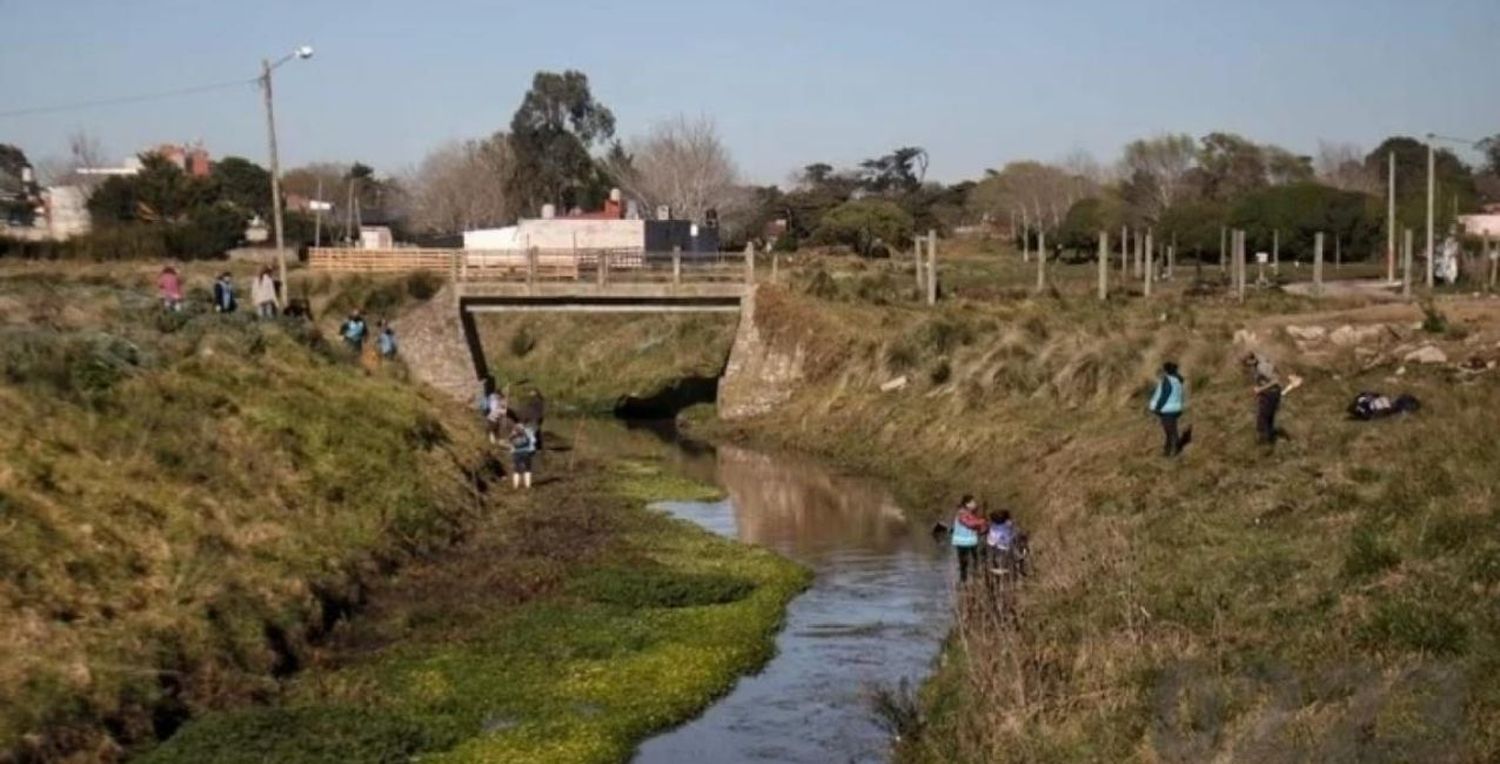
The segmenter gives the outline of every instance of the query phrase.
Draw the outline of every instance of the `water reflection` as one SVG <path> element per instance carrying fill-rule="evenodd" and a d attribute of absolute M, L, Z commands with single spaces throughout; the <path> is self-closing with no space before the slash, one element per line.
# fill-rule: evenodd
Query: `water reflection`
<path fill-rule="evenodd" d="M 712 503 L 673 502 L 662 505 L 669 511 L 721 534 L 768 547 L 807 564 L 817 574 L 811 588 L 789 606 L 786 627 L 777 639 L 778 654 L 759 675 L 742 679 L 733 691 L 696 720 L 643 744 L 637 762 L 874 762 L 888 759 L 888 741 L 871 716 L 866 694 L 873 683 L 893 685 L 904 677 L 916 683 L 927 673 L 948 626 L 950 591 L 946 551 L 920 528 L 909 524 L 889 494 L 872 482 L 834 474 L 805 459 L 782 458 L 724 445 L 711 456 L 684 457 L 682 466 L 725 487 L 729 499 Z"/>

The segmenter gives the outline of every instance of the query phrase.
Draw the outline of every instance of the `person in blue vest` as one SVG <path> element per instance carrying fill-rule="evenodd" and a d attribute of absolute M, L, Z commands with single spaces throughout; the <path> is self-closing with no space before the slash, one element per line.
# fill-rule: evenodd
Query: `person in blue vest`
<path fill-rule="evenodd" d="M 512 483 L 515 490 L 523 486 L 527 489 L 532 488 L 532 473 L 534 456 L 537 450 L 535 431 L 528 425 L 516 421 L 512 426 L 509 440 L 512 456 Z"/>
<path fill-rule="evenodd" d="M 360 311 L 356 309 L 352 311 L 340 329 L 340 333 L 349 349 L 357 356 L 363 348 L 368 331 L 368 327 Z"/>
<path fill-rule="evenodd" d="M 1160 421 L 1165 437 L 1163 455 L 1170 458 L 1180 454 L 1184 445 L 1184 440 L 1179 431 L 1179 420 L 1185 408 L 1185 385 L 1176 363 L 1167 361 L 1162 367 L 1162 373 L 1148 403 L 1148 410 L 1157 416 Z"/>
<path fill-rule="evenodd" d="M 972 495 L 965 495 L 961 498 L 951 530 L 951 543 L 957 554 L 960 584 L 967 582 L 971 567 L 978 573 L 980 566 L 981 540 L 988 531 L 988 525 L 978 507 L 978 503 Z"/>

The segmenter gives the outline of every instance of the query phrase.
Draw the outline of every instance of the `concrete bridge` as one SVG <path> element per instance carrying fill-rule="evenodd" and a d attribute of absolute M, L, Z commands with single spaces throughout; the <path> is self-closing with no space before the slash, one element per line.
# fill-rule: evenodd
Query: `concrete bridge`
<path fill-rule="evenodd" d="M 476 380 L 489 370 L 473 314 L 493 312 L 583 312 L 606 313 L 679 312 L 740 312 L 735 340 L 719 383 L 720 414 L 730 418 L 761 413 L 790 394 L 789 387 L 800 375 L 800 360 L 771 351 L 760 339 L 753 317 L 757 262 L 752 248 L 743 253 L 648 253 L 637 250 L 538 250 L 516 251 L 312 249 L 308 262 L 313 271 L 374 274 L 428 271 L 447 275 L 450 283 L 441 294 L 403 319 L 403 352 L 418 378 L 467 402 L 477 391 Z"/>

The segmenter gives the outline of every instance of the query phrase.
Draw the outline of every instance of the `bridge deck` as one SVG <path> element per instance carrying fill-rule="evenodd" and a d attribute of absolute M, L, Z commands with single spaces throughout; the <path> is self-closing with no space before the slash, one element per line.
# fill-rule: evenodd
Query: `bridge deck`
<path fill-rule="evenodd" d="M 391 273 L 424 270 L 443 274 L 453 281 L 460 307 L 468 311 L 577 311 L 600 312 L 735 311 L 755 279 L 753 253 L 723 254 L 648 253 L 637 250 L 551 251 L 534 249 L 522 251 L 312 249 L 309 260 L 312 270 L 375 273 Z"/>

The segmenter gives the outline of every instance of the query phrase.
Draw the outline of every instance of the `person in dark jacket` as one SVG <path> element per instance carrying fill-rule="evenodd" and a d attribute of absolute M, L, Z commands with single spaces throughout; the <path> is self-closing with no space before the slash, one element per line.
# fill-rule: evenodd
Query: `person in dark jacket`
<path fill-rule="evenodd" d="M 1183 441 L 1179 431 L 1179 420 L 1185 408 L 1185 384 L 1180 375 L 1177 364 L 1173 362 L 1165 362 L 1162 368 L 1162 373 L 1148 403 L 1148 410 L 1159 418 L 1164 434 L 1163 456 L 1172 457 L 1181 453 Z"/>
<path fill-rule="evenodd" d="M 231 274 L 227 271 L 220 274 L 213 286 L 213 299 L 215 312 L 224 313 L 231 313 L 236 310 L 237 304 Z"/>
<path fill-rule="evenodd" d="M 545 401 L 539 390 L 532 390 L 521 418 L 525 422 L 532 426 L 536 444 L 536 450 L 540 451 L 543 447 L 543 422 L 545 414 Z"/>
<path fill-rule="evenodd" d="M 1258 440 L 1263 445 L 1274 446 L 1277 437 L 1276 418 L 1283 394 L 1283 389 L 1280 376 L 1273 363 L 1267 358 L 1257 353 L 1250 353 L 1244 357 L 1243 362 L 1250 371 L 1252 381 L 1253 393 L 1256 399 L 1256 425 Z"/>

